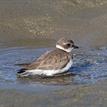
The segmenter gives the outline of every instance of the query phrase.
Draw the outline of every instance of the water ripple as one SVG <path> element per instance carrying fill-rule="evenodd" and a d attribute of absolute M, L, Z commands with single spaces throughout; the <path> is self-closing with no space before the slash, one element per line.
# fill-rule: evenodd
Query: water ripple
<path fill-rule="evenodd" d="M 74 52 L 75 56 L 74 57 L 74 64 L 70 70 L 73 74 L 77 74 L 71 78 L 72 77 L 60 78 L 59 81 L 57 77 L 57 79 L 51 79 L 52 81 L 49 80 L 49 82 L 47 79 L 36 81 L 38 84 L 38 82 L 43 84 L 46 83 L 67 83 L 72 84 L 70 83 L 79 84 L 83 84 L 83 83 L 87 84 L 94 83 L 98 81 L 103 79 L 107 79 L 107 48 L 99 48 L 101 49 L 97 49 L 86 51 L 82 51 Z M 49 50 L 46 48 L 34 49 L 16 48 L 12 48 L 8 49 L 0 50 L 0 66 L 1 64 L 0 73 L 0 82 L 10 82 L 15 83 L 19 82 L 19 81 L 16 76 L 16 73 L 19 68 L 20 67 L 15 66 L 14 64 L 18 63 L 22 63 L 28 61 L 28 62 L 32 61 L 35 57 L 37 58 L 41 54 L 47 50 Z"/>

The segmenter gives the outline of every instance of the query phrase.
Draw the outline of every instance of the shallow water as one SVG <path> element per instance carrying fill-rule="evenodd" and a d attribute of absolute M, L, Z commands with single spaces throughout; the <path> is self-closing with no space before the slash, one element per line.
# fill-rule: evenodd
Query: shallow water
<path fill-rule="evenodd" d="M 0 0 L 0 107 L 36 107 L 45 107 L 43 106 L 50 107 L 72 107 L 70 106 L 77 107 L 107 107 L 107 46 L 107 1 L 105 0 L 44 0 Z M 30 62 L 39 56 L 46 51 L 52 49 L 51 47 L 55 45 L 56 41 L 63 36 L 74 40 L 81 48 L 73 52 L 74 54 L 74 64 L 70 70 L 74 75 L 70 76 L 71 75 L 52 78 L 38 78 L 34 79 L 26 78 L 17 78 L 16 74 L 20 67 L 14 65 L 17 63 Z M 45 47 L 47 48 L 40 48 Z"/>
<path fill-rule="evenodd" d="M 39 91 L 54 90 L 59 89 L 63 87 L 66 87 L 66 85 L 72 85 L 74 86 L 78 84 L 80 85 L 85 84 L 93 84 L 99 81 L 107 79 L 107 48 L 105 47 L 104 47 L 97 49 L 86 50 L 80 49 L 78 51 L 74 51 L 74 63 L 72 67 L 69 72 L 71 72 L 76 75 L 71 76 L 67 76 L 55 78 L 41 78 L 43 79 L 37 78 L 36 79 L 24 78 L 22 79 L 17 77 L 16 74 L 20 67 L 16 66 L 15 64 L 19 63 L 30 62 L 38 57 L 43 53 L 48 50 L 53 49 L 51 48 L 31 48 L 33 49 L 28 48 L 24 48 L 14 47 L 16 48 L 12 48 L 0 49 L 0 66 L 1 64 L 0 71 L 0 84 L 1 88 L 12 88 L 20 90 L 29 91 Z"/>

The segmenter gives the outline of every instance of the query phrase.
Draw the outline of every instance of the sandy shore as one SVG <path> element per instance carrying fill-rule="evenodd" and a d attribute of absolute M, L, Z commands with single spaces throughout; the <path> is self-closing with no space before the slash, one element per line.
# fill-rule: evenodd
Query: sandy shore
<path fill-rule="evenodd" d="M 62 89 L 52 91 L 38 92 L 29 92 L 21 91 L 13 89 L 0 89 L 0 107 L 33 107 L 73 107 L 71 106 L 76 107 L 106 107 L 107 103 L 107 81 L 104 81 L 99 83 L 91 85 L 84 85 L 70 86 L 62 87 Z"/>
<path fill-rule="evenodd" d="M 47 1 L 39 0 L 32 1 L 24 0 L 10 0 L 12 1 L 4 0 L 6 1 L 0 0 L 0 45 L 16 45 L 13 43 L 19 44 L 23 46 L 23 43 L 19 41 L 25 41 L 26 44 L 30 42 L 30 39 L 34 41 L 34 40 L 38 38 L 41 39 L 53 39 L 57 40 L 59 38 L 63 36 L 66 36 L 73 39 L 80 45 L 83 47 L 96 47 L 106 45 L 107 37 L 107 32 L 106 28 L 107 22 L 107 2 L 104 0 L 100 0 L 96 1 L 90 0 L 87 1 L 83 0 L 74 0 L 69 1 L 65 0 L 58 1 L 56 0 L 52 1 L 48 0 Z"/>

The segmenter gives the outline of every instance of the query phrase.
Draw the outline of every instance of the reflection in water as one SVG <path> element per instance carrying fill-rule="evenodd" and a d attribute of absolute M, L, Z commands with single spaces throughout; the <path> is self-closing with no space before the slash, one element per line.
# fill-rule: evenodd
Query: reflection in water
<path fill-rule="evenodd" d="M 43 76 L 32 76 L 31 78 L 31 76 L 23 78 L 20 78 L 20 77 L 17 79 L 19 83 L 39 83 L 49 85 L 66 85 L 71 84 L 72 81 L 74 76 L 76 75 L 70 72 L 66 72 L 66 73 L 59 74 L 54 76 L 49 77 Z"/>

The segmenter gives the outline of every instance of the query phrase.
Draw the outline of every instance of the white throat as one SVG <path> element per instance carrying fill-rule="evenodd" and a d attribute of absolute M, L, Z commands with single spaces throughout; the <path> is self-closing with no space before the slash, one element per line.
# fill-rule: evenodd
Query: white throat
<path fill-rule="evenodd" d="M 63 50 L 67 52 L 71 52 L 73 48 L 70 48 L 66 49 L 59 45 L 56 45 L 56 48 Z"/>

